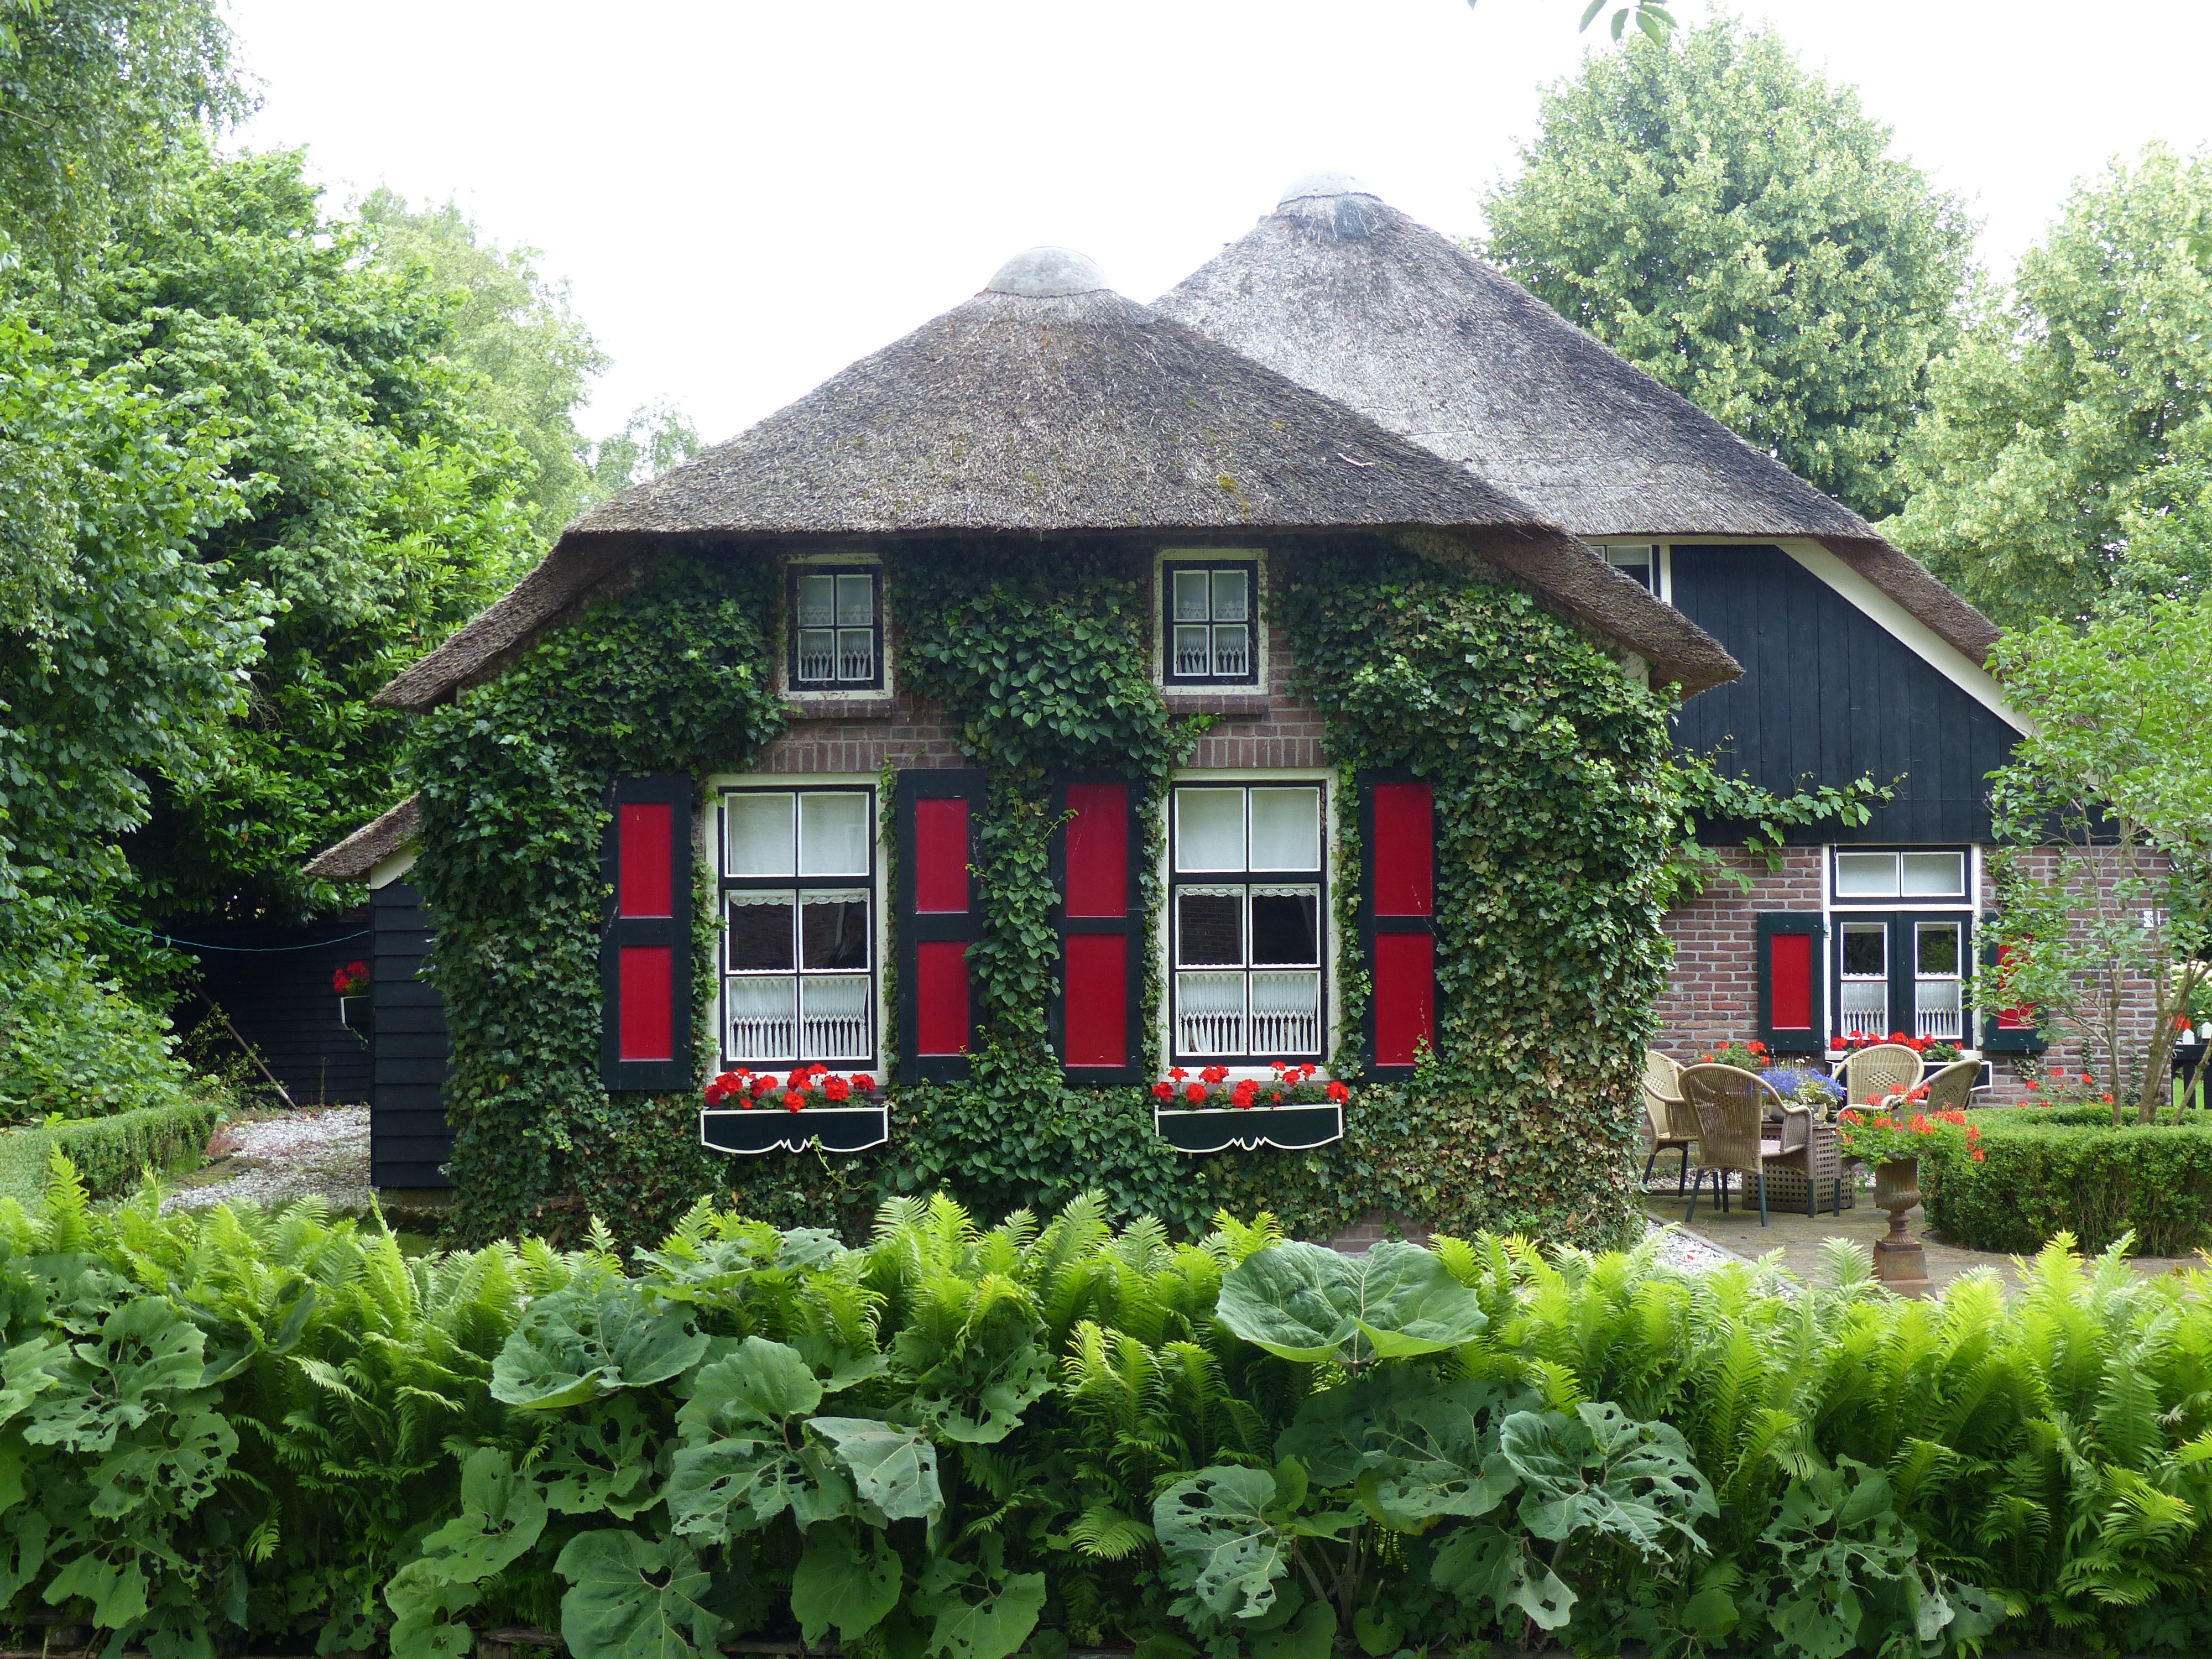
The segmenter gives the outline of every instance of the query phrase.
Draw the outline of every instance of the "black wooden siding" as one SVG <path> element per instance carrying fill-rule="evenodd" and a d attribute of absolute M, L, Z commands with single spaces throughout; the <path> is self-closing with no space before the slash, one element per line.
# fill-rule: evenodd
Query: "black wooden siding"
<path fill-rule="evenodd" d="M 416 888 L 395 882 L 372 893 L 374 1080 L 371 1115 L 371 1180 L 378 1188 L 439 1189 L 451 1185 L 442 1168 L 452 1154 L 453 1139 L 443 1107 L 443 1089 L 450 1072 L 450 1050 L 441 994 L 416 975 L 429 950 L 429 917 Z"/>
<path fill-rule="evenodd" d="M 1674 735 L 1679 750 L 1702 753 L 1724 747 L 1723 769 L 1786 795 L 1805 777 L 1838 787 L 1866 774 L 1883 784 L 1903 773 L 1895 798 L 1860 830 L 1823 824 L 1790 835 L 1793 842 L 1985 842 L 1991 839 L 1985 775 L 2007 761 L 2015 735 L 2006 724 L 1777 546 L 1675 544 L 1670 552 L 1674 605 L 1717 639 L 1746 668 L 1742 678 L 1692 698 L 1682 708 Z"/>
<path fill-rule="evenodd" d="M 361 1037 L 340 1024 L 340 1003 L 331 981 L 339 967 L 369 957 L 368 911 L 364 908 L 301 928 L 258 928 L 202 933 L 204 947 L 185 946 L 201 964 L 200 986 L 278 1079 L 298 1107 L 361 1103 L 370 1097 L 371 1053 Z M 193 994 L 174 1011 L 178 1028 L 190 1030 L 210 1015 L 207 1003 Z M 234 1043 L 227 1032 L 214 1039 L 216 1050 L 228 1053 Z"/>

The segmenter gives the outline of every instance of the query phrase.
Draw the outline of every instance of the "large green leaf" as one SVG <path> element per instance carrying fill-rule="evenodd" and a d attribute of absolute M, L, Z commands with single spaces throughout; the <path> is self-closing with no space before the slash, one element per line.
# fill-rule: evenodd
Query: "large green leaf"
<path fill-rule="evenodd" d="M 68 1563 L 47 1585 L 43 1594 L 47 1603 L 58 1605 L 73 1597 L 83 1596 L 92 1603 L 92 1622 L 101 1630 L 120 1630 L 143 1616 L 149 1608 L 147 1579 L 135 1554 L 112 1564 L 88 1551 Z"/>
<path fill-rule="evenodd" d="M 0 1352 L 0 1425 L 26 1410 L 36 1396 L 58 1384 L 57 1370 L 70 1353 L 66 1345 L 35 1335 Z"/>
<path fill-rule="evenodd" d="M 817 1408 L 825 1391 L 805 1360 L 792 1346 L 750 1335 L 727 1353 L 701 1368 L 693 1382 L 694 1394 L 678 1415 L 678 1426 L 687 1439 L 702 1439 L 751 1427 L 780 1426 L 790 1418 L 805 1416 Z"/>
<path fill-rule="evenodd" d="M 853 1496 L 845 1478 L 820 1448 L 791 1445 L 775 1436 L 739 1436 L 677 1449 L 665 1495 L 673 1528 L 680 1534 L 721 1541 L 758 1528 L 788 1510 L 801 1528 L 848 1513 Z"/>
<path fill-rule="evenodd" d="M 1516 1607 L 1542 1629 L 1556 1630 L 1566 1624 L 1577 1595 L 1548 1565 L 1531 1560 L 1523 1537 L 1485 1522 L 1455 1530 L 1437 1550 L 1430 1569 L 1437 1585 L 1468 1603 L 1486 1604 L 1498 1617 Z"/>
<path fill-rule="evenodd" d="M 941 1556 L 933 1559 L 921 1576 L 913 1603 L 915 1613 L 934 1620 L 925 1653 L 933 1659 L 1006 1659 L 1026 1642 L 1045 1601 L 1045 1582 L 1042 1574 L 1007 1575 L 1000 1569 L 1000 1549 L 995 1538 L 988 1540 L 986 1559 L 980 1568 Z"/>
<path fill-rule="evenodd" d="M 434 1563 L 419 1559 L 404 1565 L 384 1589 L 385 1600 L 396 1617 L 389 1638 L 392 1659 L 467 1659 L 476 1643 L 471 1626 L 448 1616 L 476 1605 L 483 1595 L 477 1583 L 456 1582 L 445 1577 Z"/>
<path fill-rule="evenodd" d="M 548 1517 L 548 1504 L 535 1480 L 515 1470 L 504 1451 L 483 1447 L 470 1455 L 463 1466 L 461 1486 L 462 1514 L 430 1533 L 422 1541 L 422 1554 L 441 1576 L 456 1582 L 474 1583 L 499 1571 L 525 1554 L 543 1534 Z"/>
<path fill-rule="evenodd" d="M 811 1419 L 809 1427 L 833 1443 L 838 1459 L 852 1474 L 858 1497 L 878 1509 L 887 1519 L 933 1518 L 943 1504 L 933 1445 L 919 1431 L 872 1419 L 821 1417 Z"/>
<path fill-rule="evenodd" d="M 835 1626 L 841 1645 L 849 1650 L 856 1639 L 880 1622 L 897 1603 L 902 1575 L 899 1557 L 881 1529 L 865 1528 L 858 1539 L 853 1528 L 841 1524 L 814 1528 L 807 1535 L 805 1549 L 793 1574 L 789 1596 L 793 1614 L 800 1623 L 804 1644 L 816 1647 L 825 1632 Z"/>
<path fill-rule="evenodd" d="M 1352 1364 L 1443 1351 L 1473 1340 L 1487 1324 L 1479 1298 L 1431 1252 L 1402 1242 L 1385 1241 L 1359 1258 L 1304 1242 L 1279 1243 L 1250 1255 L 1223 1279 L 1215 1316 L 1233 1334 L 1283 1358 L 1311 1363 L 1332 1360 Z"/>
<path fill-rule="evenodd" d="M 605 1511 L 626 1521 L 655 1501 L 658 1493 L 652 1445 L 653 1428 L 633 1396 L 624 1393 L 597 1403 L 581 1415 L 557 1420 L 542 1456 L 531 1471 L 543 1489 L 549 1509 L 560 1514 L 592 1514 Z"/>
<path fill-rule="evenodd" d="M 1650 1558 L 1665 1555 L 1672 1543 L 1684 1540 L 1699 1552 L 1706 1547 L 1690 1519 L 1718 1513 L 1711 1490 L 1679 1431 L 1664 1423 L 1632 1420 L 1613 1404 L 1585 1402 L 1571 1419 L 1557 1413 L 1522 1412 L 1509 1417 L 1500 1427 L 1500 1451 L 1527 1486 L 1518 1508 L 1522 1521 L 1536 1537 L 1558 1541 L 1589 1528 L 1617 1537 Z"/>
<path fill-rule="evenodd" d="M 177 1314 L 164 1298 L 149 1296 L 136 1299 L 106 1316 L 96 1340 L 75 1345 L 71 1358 L 58 1367 L 63 1387 L 37 1397 L 22 1431 L 26 1440 L 77 1453 L 105 1452 L 114 1445 L 118 1433 L 143 1423 L 161 1406 L 162 1397 L 195 1390 L 203 1368 L 204 1339 L 199 1328 Z"/>
<path fill-rule="evenodd" d="M 1169 1584 L 1188 1592 L 1200 1606 L 1218 1617 L 1258 1618 L 1274 1603 L 1277 1583 L 1288 1571 L 1292 1540 L 1263 1513 L 1276 1499 L 1276 1476 L 1267 1471 L 1234 1466 L 1214 1466 L 1167 1487 L 1153 1503 L 1153 1529 L 1164 1558 Z"/>
<path fill-rule="evenodd" d="M 580 1404 L 618 1389 L 665 1382 L 694 1365 L 706 1351 L 708 1337 L 689 1331 L 689 1310 L 650 1299 L 640 1282 L 611 1273 L 564 1288 L 532 1304 L 494 1361 L 491 1392 L 501 1402 L 526 1410 L 555 1409 Z"/>
<path fill-rule="evenodd" d="M 556 1571 L 570 1583 L 561 1602 L 561 1634 L 573 1659 L 714 1659 L 713 1646 L 723 1621 L 703 1604 L 712 1583 L 689 1547 L 678 1539 L 651 1540 L 625 1530 L 595 1530 L 571 1539 L 556 1562 Z"/>
<path fill-rule="evenodd" d="M 1316 1482 L 1325 1486 L 1357 1486 L 1360 1504 L 1371 1516 L 1399 1530 L 1418 1530 L 1442 1516 L 1472 1517 L 1489 1513 L 1519 1482 L 1497 1451 L 1496 1422 L 1534 1399 L 1525 1391 L 1510 1392 L 1473 1379 L 1443 1382 L 1419 1370 L 1389 1369 L 1311 1396 L 1276 1443 L 1276 1456 L 1300 1460 Z"/>

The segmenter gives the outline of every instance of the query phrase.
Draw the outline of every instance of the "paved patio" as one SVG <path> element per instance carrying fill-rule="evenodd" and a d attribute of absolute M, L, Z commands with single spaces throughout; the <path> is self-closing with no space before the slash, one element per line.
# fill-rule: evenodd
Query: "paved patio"
<path fill-rule="evenodd" d="M 1856 1206 L 1832 1216 L 1824 1206 L 1817 1219 L 1808 1219 L 1802 1209 L 1784 1210 L 1769 1202 L 1768 1225 L 1762 1229 L 1755 1193 L 1747 1206 L 1741 1193 L 1732 1194 L 1732 1209 L 1724 1215 L 1714 1211 L 1710 1181 L 1688 1232 L 1735 1255 L 1751 1260 L 1779 1249 L 1784 1267 L 1807 1281 L 1824 1282 L 1827 1277 L 1821 1242 L 1839 1236 L 1868 1249 L 1887 1231 L 1887 1213 L 1872 1206 L 1869 1192 L 1860 1190 Z M 1930 1283 L 1937 1290 L 1978 1267 L 1994 1268 L 2008 1289 L 2017 1289 L 2020 1278 L 2013 1257 L 1946 1243 L 1929 1234 L 1924 1209 L 1916 1206 L 1906 1217 L 1911 1231 L 1922 1241 Z M 1662 1223 L 1684 1224 L 1690 1200 L 1676 1195 L 1673 1181 L 1662 1181 L 1656 1170 L 1644 1205 L 1647 1213 Z M 2209 1266 L 2203 1256 L 2182 1259 L 2138 1257 L 2133 1265 L 2148 1276 Z"/>

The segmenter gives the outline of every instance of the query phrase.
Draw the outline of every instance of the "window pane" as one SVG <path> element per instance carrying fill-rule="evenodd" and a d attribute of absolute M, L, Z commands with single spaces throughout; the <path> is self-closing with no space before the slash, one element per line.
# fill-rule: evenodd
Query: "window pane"
<path fill-rule="evenodd" d="M 1313 871 L 1321 868 L 1321 791 L 1316 787 L 1255 787 L 1251 790 L 1251 836 L 1250 869 Z"/>
<path fill-rule="evenodd" d="M 866 875 L 869 866 L 868 799 L 863 793 L 854 791 L 809 793 L 800 795 L 799 874 L 810 876 Z"/>
<path fill-rule="evenodd" d="M 728 1053 L 738 1063 L 787 1062 L 797 1058 L 793 981 L 789 978 L 742 978 L 725 981 Z"/>
<path fill-rule="evenodd" d="M 1319 973 L 1255 973 L 1250 977 L 1250 1053 L 1267 1059 L 1320 1054 L 1321 1048 L 1320 981 Z"/>
<path fill-rule="evenodd" d="M 1176 814 L 1176 868 L 1182 872 L 1241 871 L 1244 870 L 1244 791 L 1240 788 L 1185 787 L 1175 791 Z"/>
<path fill-rule="evenodd" d="M 1213 658 L 1212 672 L 1217 676 L 1227 678 L 1243 678 L 1251 672 L 1249 629 L 1245 626 L 1216 627 L 1212 631 Z"/>
<path fill-rule="evenodd" d="M 1243 622 L 1249 619 L 1249 573 L 1240 569 L 1216 570 L 1212 574 L 1212 618 L 1217 622 Z"/>
<path fill-rule="evenodd" d="M 1174 631 L 1174 673 L 1182 676 L 1204 676 L 1211 672 L 1211 630 L 1206 626 L 1178 625 Z"/>
<path fill-rule="evenodd" d="M 805 893 L 801 902 L 802 966 L 808 969 L 865 969 L 869 966 L 867 896 L 865 893 Z"/>
<path fill-rule="evenodd" d="M 830 627 L 835 622 L 836 579 L 829 574 L 818 575 L 801 575 L 797 581 L 798 621 L 802 627 Z"/>
<path fill-rule="evenodd" d="M 799 637 L 799 680 L 808 683 L 830 681 L 836 677 L 836 634 L 830 629 L 801 629 Z"/>
<path fill-rule="evenodd" d="M 1917 972 L 1922 975 L 1956 975 L 1959 970 L 1959 926 L 1954 923 L 1922 923 L 1917 926 Z"/>
<path fill-rule="evenodd" d="M 1836 895 L 1843 898 L 1890 897 L 1897 895 L 1897 854 L 1893 853 L 1838 853 L 1836 860 Z"/>
<path fill-rule="evenodd" d="M 1216 1055 L 1238 1056 L 1246 1054 L 1245 1024 L 1246 975 L 1237 973 L 1178 973 L 1176 976 L 1176 1048 L 1182 1054 L 1196 1057 Z"/>
<path fill-rule="evenodd" d="M 874 635 L 872 629 L 840 629 L 837 635 L 837 678 L 842 681 L 869 681 L 874 678 Z"/>
<path fill-rule="evenodd" d="M 1173 574 L 1174 617 L 1176 620 L 1205 622 L 1209 618 L 1208 573 L 1203 570 L 1177 569 Z"/>
<path fill-rule="evenodd" d="M 1243 892 L 1242 889 L 1183 888 L 1177 890 L 1178 964 L 1189 966 L 1242 965 L 1245 960 L 1243 946 Z"/>
<path fill-rule="evenodd" d="M 849 625 L 869 626 L 874 622 L 874 578 L 868 574 L 849 574 L 836 577 L 836 623 L 842 626 Z"/>
<path fill-rule="evenodd" d="M 1961 1034 L 1962 984 L 1956 978 L 1918 982 L 1916 987 L 1916 1036 L 1955 1042 Z"/>
<path fill-rule="evenodd" d="M 1959 852 L 1907 853 L 1902 855 L 1903 891 L 1906 896 L 1963 896 L 1965 890 L 1965 857 Z"/>
<path fill-rule="evenodd" d="M 1255 965 L 1318 965 L 1318 890 L 1314 888 L 1254 888 L 1251 898 L 1252 962 Z"/>
<path fill-rule="evenodd" d="M 870 1055 L 869 996 L 871 980 L 864 976 L 809 977 L 800 981 L 801 1013 L 800 1059 L 827 1063 L 865 1060 Z"/>
<path fill-rule="evenodd" d="M 1841 988 L 1841 1011 L 1844 1030 L 1848 1034 L 1886 1035 L 1891 1029 L 1888 1016 L 1887 980 L 1854 981 L 1846 980 Z"/>
<path fill-rule="evenodd" d="M 1647 589 L 1656 591 L 1651 578 L 1653 550 L 1650 546 L 1620 547 L 1603 549 L 1607 558 L 1614 567 Z"/>
<path fill-rule="evenodd" d="M 728 967 L 732 971 L 791 970 L 793 965 L 793 896 L 787 893 L 739 893 L 729 895 L 727 932 Z"/>
<path fill-rule="evenodd" d="M 1843 973 L 1849 975 L 1883 975 L 1887 973 L 1886 944 L 1887 927 L 1881 925 L 1846 925 L 1843 931 Z"/>
<path fill-rule="evenodd" d="M 727 873 L 733 876 L 764 877 L 793 875 L 793 796 L 787 793 L 744 793 L 724 797 L 725 832 L 727 849 Z"/>

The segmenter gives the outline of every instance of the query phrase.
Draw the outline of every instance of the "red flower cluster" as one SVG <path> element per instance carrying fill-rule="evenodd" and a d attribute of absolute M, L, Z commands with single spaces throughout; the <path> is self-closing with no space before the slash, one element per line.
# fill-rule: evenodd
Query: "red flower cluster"
<path fill-rule="evenodd" d="M 1922 1148 L 1915 1143 L 1927 1141 L 1956 1130 L 1963 1130 L 1965 1148 L 1973 1162 L 1985 1162 L 1980 1128 L 1969 1123 L 1963 1109 L 1941 1109 L 1932 1117 L 1923 1111 L 1916 1111 L 1902 1123 L 1893 1111 L 1866 1112 L 1856 1108 L 1845 1108 L 1838 1114 L 1843 1155 L 1877 1163 L 1918 1155 Z M 1909 1103 L 1925 1101 L 1927 1091 L 1923 1086 L 1901 1097 Z M 1880 1103 L 1870 1098 L 1870 1108 Z"/>
<path fill-rule="evenodd" d="M 771 1094 L 780 1094 L 780 1103 L 794 1113 L 811 1104 L 837 1104 L 848 1102 L 854 1095 L 867 1097 L 876 1089 L 876 1079 L 870 1073 L 834 1074 L 818 1063 L 794 1069 L 787 1075 L 754 1072 L 743 1068 L 720 1073 L 707 1084 L 702 1095 L 708 1107 L 718 1107 L 732 1102 L 739 1109 L 750 1109 Z M 810 1101 L 809 1094 L 818 1095 L 818 1100 Z"/>
<path fill-rule="evenodd" d="M 1886 1036 L 1868 1032 L 1841 1034 L 1832 1040 L 1830 1047 L 1850 1052 L 1877 1045 L 1898 1045 L 1905 1047 L 1917 1053 L 1923 1053 L 1937 1040 L 1908 1035 L 1902 1031 L 1893 1031 Z"/>
<path fill-rule="evenodd" d="M 334 992 L 340 996 L 358 994 L 367 989 L 370 977 L 369 965 L 364 960 L 356 960 L 337 969 L 333 975 L 332 986 Z"/>
<path fill-rule="evenodd" d="M 1247 1077 L 1227 1087 L 1228 1068 L 1216 1064 L 1201 1069 L 1195 1082 L 1183 1067 L 1171 1067 L 1167 1078 L 1153 1084 L 1151 1093 L 1162 1103 L 1182 1101 L 1193 1109 L 1216 1104 L 1249 1111 L 1255 1107 L 1314 1103 L 1318 1097 L 1340 1104 L 1349 1099 L 1349 1090 L 1341 1081 L 1331 1080 L 1322 1086 L 1313 1082 L 1321 1069 L 1316 1065 L 1270 1061 L 1274 1078 L 1265 1082 Z"/>

